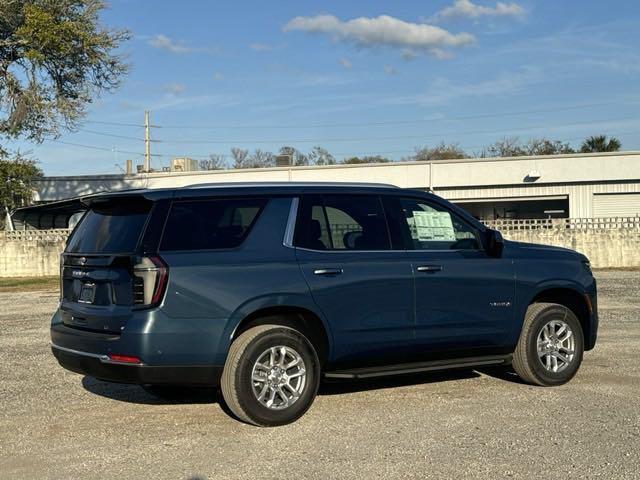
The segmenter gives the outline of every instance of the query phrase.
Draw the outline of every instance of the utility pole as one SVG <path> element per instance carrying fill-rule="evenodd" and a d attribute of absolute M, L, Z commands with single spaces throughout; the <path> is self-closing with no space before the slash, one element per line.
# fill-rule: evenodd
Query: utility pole
<path fill-rule="evenodd" d="M 149 173 L 151 168 L 150 162 L 151 164 L 150 143 L 150 132 L 149 115 L 149 111 L 145 109 L 145 145 L 144 168 L 144 172 Z"/>

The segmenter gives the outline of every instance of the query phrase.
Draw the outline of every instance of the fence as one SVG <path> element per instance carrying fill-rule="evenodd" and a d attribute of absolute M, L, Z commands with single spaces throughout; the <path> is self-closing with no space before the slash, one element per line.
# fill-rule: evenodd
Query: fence
<path fill-rule="evenodd" d="M 487 226 L 504 232 L 523 230 L 556 229 L 560 230 L 567 229 L 605 230 L 626 229 L 633 229 L 640 230 L 640 217 L 637 216 L 633 217 L 591 218 L 573 218 L 551 219 L 509 219 L 487 220 L 482 222 Z"/>

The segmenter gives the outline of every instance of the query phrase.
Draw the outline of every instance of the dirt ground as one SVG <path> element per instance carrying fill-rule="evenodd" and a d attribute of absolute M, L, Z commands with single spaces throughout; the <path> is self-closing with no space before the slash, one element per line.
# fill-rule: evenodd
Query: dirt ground
<path fill-rule="evenodd" d="M 217 402 L 215 392 L 186 392 L 183 400 L 163 401 L 151 396 L 139 387 L 106 383 L 64 371 L 49 351 L 48 323 L 57 301 L 57 291 L 0 292 L 0 479 L 92 479 L 96 478 L 146 479 L 431 478 L 439 479 L 514 478 L 573 478 L 640 479 L 640 271 L 598 271 L 601 324 L 597 349 L 586 354 L 582 369 L 569 385 L 548 389 L 527 386 L 502 370 L 461 371 L 364 382 L 325 384 L 311 410 L 294 425 L 271 429 L 260 429 L 232 420 Z"/>

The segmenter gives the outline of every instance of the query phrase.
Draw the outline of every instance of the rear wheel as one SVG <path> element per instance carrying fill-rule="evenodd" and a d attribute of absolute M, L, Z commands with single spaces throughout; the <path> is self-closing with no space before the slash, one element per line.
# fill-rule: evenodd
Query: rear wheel
<path fill-rule="evenodd" d="M 529 306 L 525 318 L 521 334 L 513 358 L 513 368 L 525 382 L 542 386 L 554 386 L 564 384 L 573 378 L 580 366 L 582 360 L 584 348 L 583 332 L 579 321 L 573 312 L 562 305 L 550 303 L 536 303 Z"/>
<path fill-rule="evenodd" d="M 232 344 L 225 364 L 221 381 L 221 389 L 223 397 L 229 408 L 240 420 L 260 426 L 277 426 L 293 422 L 305 413 L 311 405 L 316 395 L 320 378 L 320 369 L 318 357 L 313 346 L 304 335 L 292 328 L 276 325 L 262 325 L 250 329 L 240 335 Z"/>

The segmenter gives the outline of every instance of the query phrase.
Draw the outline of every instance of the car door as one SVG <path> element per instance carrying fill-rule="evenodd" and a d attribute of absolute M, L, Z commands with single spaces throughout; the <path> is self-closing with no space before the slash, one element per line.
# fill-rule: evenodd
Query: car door
<path fill-rule="evenodd" d="M 402 362 L 405 349 L 413 340 L 413 301 L 413 276 L 405 251 L 392 249 L 381 199 L 374 195 L 327 195 L 322 196 L 304 196 L 300 202 L 294 240 L 298 261 L 315 301 L 330 323 L 334 341 L 333 360 L 336 365 L 363 366 L 378 363 Z"/>
<path fill-rule="evenodd" d="M 514 268 L 511 259 L 490 257 L 483 249 L 478 229 L 447 206 L 445 202 L 440 203 L 425 197 L 400 197 L 390 203 L 400 213 L 395 216 L 400 222 L 414 276 L 415 288 L 415 325 L 416 345 L 426 355 L 448 352 L 452 357 L 502 353 L 513 326 L 513 307 L 515 291 Z"/>

